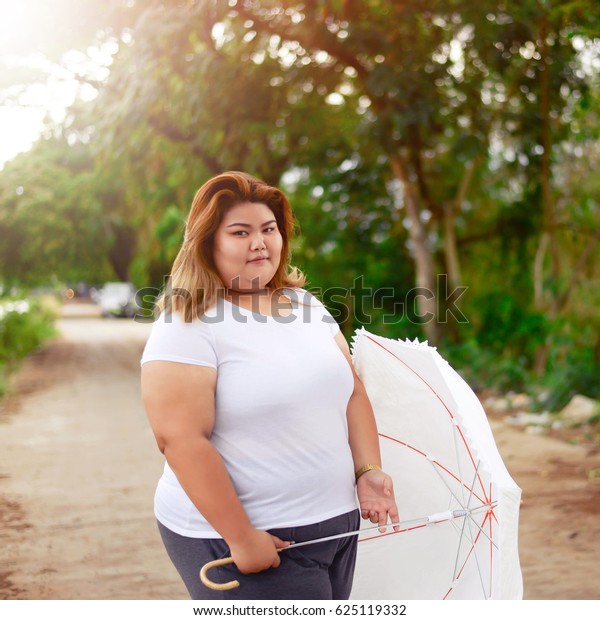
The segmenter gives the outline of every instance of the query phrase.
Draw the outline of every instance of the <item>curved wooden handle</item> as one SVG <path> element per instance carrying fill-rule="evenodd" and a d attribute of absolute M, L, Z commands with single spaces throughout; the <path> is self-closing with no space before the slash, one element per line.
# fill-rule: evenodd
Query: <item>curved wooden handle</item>
<path fill-rule="evenodd" d="M 232 557 L 225 557 L 227 558 L 218 559 L 207 563 L 200 569 L 200 581 L 207 587 L 214 590 L 223 591 L 239 587 L 240 583 L 236 579 L 222 584 L 216 583 L 209 579 L 206 572 L 212 568 L 233 563 Z"/>

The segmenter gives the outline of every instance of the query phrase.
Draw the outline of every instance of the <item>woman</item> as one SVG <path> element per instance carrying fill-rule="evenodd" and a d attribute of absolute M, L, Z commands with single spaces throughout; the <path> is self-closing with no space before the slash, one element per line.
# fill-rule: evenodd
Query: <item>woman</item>
<path fill-rule="evenodd" d="M 165 469 L 155 495 L 155 512 L 163 542 L 193 599 L 348 599 L 356 555 L 356 536 L 277 553 L 292 542 L 356 530 L 359 525 L 358 501 L 363 518 L 382 524 L 399 521 L 390 478 L 382 472 L 375 421 L 365 390 L 353 370 L 348 346 L 335 321 L 318 301 L 303 289 L 303 275 L 288 264 L 293 222 L 290 204 L 282 191 L 241 172 L 228 172 L 211 179 L 198 190 L 188 217 L 183 244 L 174 263 L 168 290 L 159 302 L 160 318 L 155 322 L 142 358 L 142 390 L 145 407 L 160 450 L 166 457 Z M 223 593 L 208 589 L 198 580 L 199 569 L 207 562 L 231 554 L 235 564 L 214 570 L 213 580 L 240 580 L 240 587 Z"/>

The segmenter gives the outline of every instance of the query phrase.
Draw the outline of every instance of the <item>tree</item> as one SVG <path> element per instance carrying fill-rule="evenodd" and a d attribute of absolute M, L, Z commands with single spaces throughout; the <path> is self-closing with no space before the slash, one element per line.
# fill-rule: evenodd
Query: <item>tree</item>
<path fill-rule="evenodd" d="M 54 276 L 63 281 L 99 281 L 110 276 L 110 266 L 107 257 L 109 246 L 102 230 L 101 205 L 95 192 L 93 163 L 86 149 L 71 147 L 62 139 L 52 139 L 39 142 L 30 152 L 22 154 L 7 164 L 0 177 L 0 273 L 1 280 L 8 283 L 35 284 L 47 283 Z"/>

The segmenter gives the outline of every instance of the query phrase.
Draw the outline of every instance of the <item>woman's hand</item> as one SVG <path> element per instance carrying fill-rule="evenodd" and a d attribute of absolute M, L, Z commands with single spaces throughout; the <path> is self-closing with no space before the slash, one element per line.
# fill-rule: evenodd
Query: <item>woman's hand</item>
<path fill-rule="evenodd" d="M 236 566 L 242 574 L 256 573 L 269 568 L 275 568 L 279 566 L 280 560 L 277 550 L 289 546 L 290 542 L 284 541 L 275 536 L 263 531 L 252 528 L 247 535 L 234 543 L 229 543 L 232 558 Z"/>
<path fill-rule="evenodd" d="M 391 523 L 395 524 L 399 523 L 399 516 L 394 495 L 392 478 L 384 472 L 375 470 L 370 470 L 361 475 L 357 481 L 357 491 L 362 517 L 369 520 L 373 523 L 383 526 L 388 522 L 388 516 Z"/>

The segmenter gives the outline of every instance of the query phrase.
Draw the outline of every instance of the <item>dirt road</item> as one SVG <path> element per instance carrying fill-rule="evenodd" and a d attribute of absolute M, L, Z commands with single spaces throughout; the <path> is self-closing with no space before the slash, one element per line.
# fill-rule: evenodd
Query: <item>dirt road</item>
<path fill-rule="evenodd" d="M 186 595 L 163 549 L 152 514 L 152 497 L 163 464 L 144 414 L 139 393 L 139 357 L 150 326 L 127 320 L 73 317 L 58 322 L 64 338 L 50 344 L 44 352 L 33 357 L 16 377 L 16 396 L 4 403 L 5 423 L 0 425 L 2 452 L 0 456 L 0 553 L 7 559 L 0 564 L 0 598 L 37 599 L 163 599 L 182 598 Z"/>
<path fill-rule="evenodd" d="M 0 405 L 0 599 L 181 599 L 188 598 L 162 548 L 152 516 L 152 495 L 163 463 L 144 415 L 139 392 L 139 357 L 150 326 L 126 320 L 107 320 L 70 314 L 59 321 L 62 336 L 29 360 L 14 379 L 14 394 Z M 523 489 L 520 534 L 520 551 L 527 599 L 600 599 L 600 485 L 588 479 L 589 470 L 600 467 L 600 451 L 527 434 L 493 421 L 493 431 L 510 473 Z"/>

